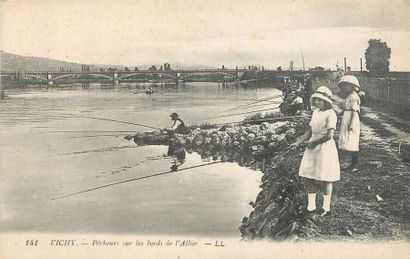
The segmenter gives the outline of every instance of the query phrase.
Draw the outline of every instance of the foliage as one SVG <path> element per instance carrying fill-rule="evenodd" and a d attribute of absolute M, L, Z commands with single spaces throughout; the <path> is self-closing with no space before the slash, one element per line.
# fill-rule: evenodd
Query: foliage
<path fill-rule="evenodd" d="M 188 128 L 193 129 L 198 128 L 204 130 L 216 128 L 217 126 L 208 122 L 203 122 L 205 123 L 201 123 L 197 125 L 198 124 L 192 125 Z"/>
<path fill-rule="evenodd" d="M 389 47 L 388 46 L 386 42 L 382 42 L 379 38 L 379 40 L 374 39 L 370 39 L 368 43 L 369 43 L 369 45 L 365 52 L 366 66 L 366 68 L 369 72 L 374 73 L 385 73 L 389 71 L 390 60 L 389 62 L 389 60 L 391 56 L 391 48 Z"/>

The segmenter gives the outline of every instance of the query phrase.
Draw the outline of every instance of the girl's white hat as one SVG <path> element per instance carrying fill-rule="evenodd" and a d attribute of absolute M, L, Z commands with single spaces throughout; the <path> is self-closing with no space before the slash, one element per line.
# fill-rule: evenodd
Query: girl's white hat
<path fill-rule="evenodd" d="M 312 94 L 311 99 L 316 98 L 322 99 L 330 104 L 332 104 L 332 93 L 330 89 L 328 87 L 324 86 L 321 86 Z"/>
<path fill-rule="evenodd" d="M 358 80 L 355 76 L 351 75 L 346 75 L 342 77 L 338 83 L 339 88 L 340 86 L 340 84 L 343 83 L 348 83 L 353 85 L 356 91 L 359 91 L 360 89 L 360 85 Z"/>

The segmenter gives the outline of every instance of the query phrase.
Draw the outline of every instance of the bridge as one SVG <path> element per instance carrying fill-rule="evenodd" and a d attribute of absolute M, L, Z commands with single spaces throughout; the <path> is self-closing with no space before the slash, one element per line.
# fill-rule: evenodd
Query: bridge
<path fill-rule="evenodd" d="M 121 70 L 99 71 L 61 71 L 57 72 L 47 71 L 0 71 L 1 81 L 29 82 L 42 83 L 46 83 L 49 85 L 64 79 L 71 79 L 85 82 L 93 80 L 104 82 L 108 81 L 117 84 L 124 82 L 134 81 L 138 79 L 142 80 L 149 78 L 158 80 L 167 79 L 178 84 L 179 82 L 184 81 L 195 75 L 214 75 L 220 77 L 224 81 L 238 81 L 247 70 L 245 69 L 199 69 L 195 70 Z"/>

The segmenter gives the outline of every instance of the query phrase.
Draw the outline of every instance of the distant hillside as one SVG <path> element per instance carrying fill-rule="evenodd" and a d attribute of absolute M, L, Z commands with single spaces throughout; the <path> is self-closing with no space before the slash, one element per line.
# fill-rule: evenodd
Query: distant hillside
<path fill-rule="evenodd" d="M 59 71 L 61 66 L 65 69 L 71 68 L 72 71 L 81 71 L 81 64 L 63 61 L 52 59 L 40 57 L 31 57 L 12 54 L 1 51 L 1 63 L 0 69 L 3 71 L 13 71 L 18 70 L 29 71 L 33 70 L 36 71 Z M 125 66 L 101 65 L 89 65 L 91 70 L 98 70 L 101 68 L 116 67 L 119 69 Z"/>
<path fill-rule="evenodd" d="M 13 71 L 17 70 L 28 71 L 59 71 L 61 66 L 66 70 L 70 69 L 73 71 L 81 71 L 81 64 L 69 62 L 46 58 L 40 57 L 32 57 L 19 55 L 8 53 L 1 51 L 1 55 L 0 70 L 5 71 Z M 171 64 L 171 69 L 208 69 L 213 67 L 197 65 L 191 65 L 181 64 Z M 126 67 L 122 65 L 110 65 L 88 64 L 91 71 L 96 71 L 102 68 L 106 69 L 109 67 L 115 67 L 120 70 L 122 70 Z M 140 69 L 148 69 L 152 65 L 136 65 Z M 155 64 L 158 69 L 160 68 L 161 64 Z M 133 70 L 135 66 L 130 66 L 129 69 Z"/>

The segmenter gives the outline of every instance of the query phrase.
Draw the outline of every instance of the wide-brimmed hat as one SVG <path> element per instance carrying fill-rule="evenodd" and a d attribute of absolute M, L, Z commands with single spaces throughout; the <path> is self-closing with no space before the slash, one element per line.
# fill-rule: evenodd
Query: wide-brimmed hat
<path fill-rule="evenodd" d="M 174 112 L 170 114 L 170 117 L 179 117 L 179 115 L 175 112 Z"/>
<path fill-rule="evenodd" d="M 352 84 L 357 91 L 360 90 L 360 85 L 358 80 L 355 76 L 351 75 L 346 75 L 342 77 L 338 83 L 339 88 L 340 87 L 341 83 L 345 83 Z"/>
<path fill-rule="evenodd" d="M 312 94 L 311 99 L 316 98 L 318 98 L 327 102 L 330 104 L 332 104 L 332 93 L 330 89 L 328 87 L 324 86 L 321 86 Z"/>

